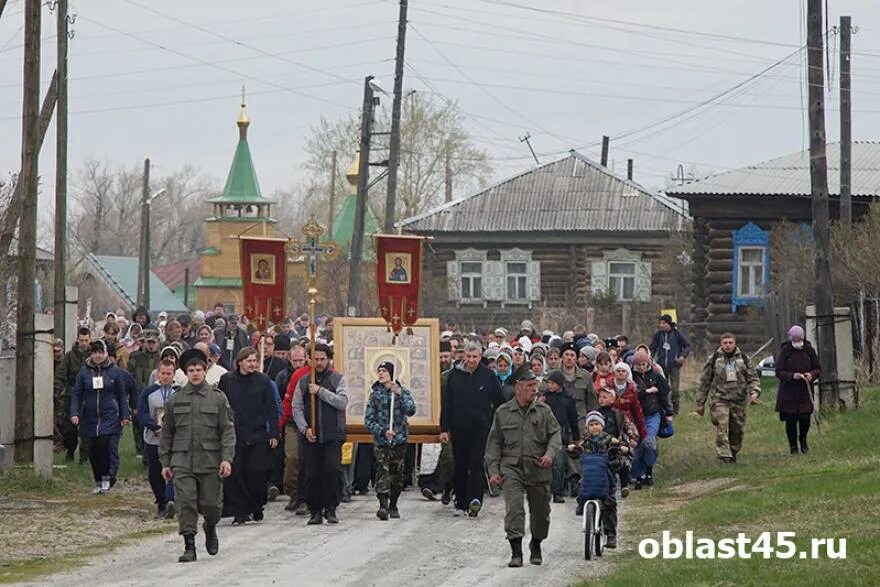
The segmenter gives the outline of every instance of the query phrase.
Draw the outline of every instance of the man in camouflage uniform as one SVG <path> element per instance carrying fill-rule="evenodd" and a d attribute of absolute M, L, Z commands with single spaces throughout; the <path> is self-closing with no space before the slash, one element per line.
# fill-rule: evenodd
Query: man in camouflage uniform
<path fill-rule="evenodd" d="M 208 361 L 203 352 L 197 349 L 191 349 L 181 354 L 180 363 L 186 371 L 188 382 L 182 389 L 172 395 L 167 402 L 160 435 L 159 459 L 162 465 L 162 476 L 166 481 L 173 480 L 176 504 L 178 509 L 179 533 L 184 536 L 185 549 L 178 562 L 192 562 L 196 560 L 195 539 L 199 511 L 204 517 L 205 544 L 208 554 L 216 555 L 220 547 L 215 525 L 220 521 L 222 509 L 222 478 L 230 477 L 235 450 L 235 431 L 232 412 L 225 394 L 217 392 L 205 379 Z"/>
<path fill-rule="evenodd" d="M 400 517 L 397 504 L 404 485 L 404 471 L 406 454 L 408 447 L 408 418 L 416 413 L 415 403 L 410 392 L 393 379 L 394 363 L 382 362 L 377 366 L 377 381 L 373 384 L 366 408 L 364 419 L 366 427 L 373 435 L 376 472 L 375 486 L 380 506 L 376 514 L 381 521 Z M 393 417 L 391 417 L 391 404 L 392 396 L 394 400 Z"/>
<path fill-rule="evenodd" d="M 89 348 L 91 341 L 91 335 L 88 327 L 80 327 L 77 332 L 76 342 L 56 367 L 54 382 L 54 391 L 56 410 L 56 415 L 60 415 L 59 422 L 61 428 L 63 445 L 66 450 L 66 462 L 73 461 L 78 442 L 78 427 L 71 423 L 69 410 L 70 400 L 77 377 L 85 362 L 90 357 Z M 80 445 L 80 452 L 79 463 L 85 463 L 88 459 L 88 445 L 84 440 Z"/>
<path fill-rule="evenodd" d="M 143 330 L 144 342 L 140 349 L 131 354 L 127 367 L 135 380 L 138 397 L 148 385 L 151 373 L 158 367 L 160 356 L 158 348 L 159 331 L 154 329 Z M 132 417 L 136 454 L 143 455 L 143 429 L 139 422 L 136 405 L 132 407 Z"/>
<path fill-rule="evenodd" d="M 747 356 L 737 347 L 734 334 L 725 333 L 721 335 L 720 346 L 710 358 L 704 366 L 699 388 L 696 394 L 697 412 L 703 416 L 707 399 L 710 403 L 711 420 L 716 427 L 716 451 L 718 459 L 726 463 L 735 463 L 737 454 L 741 451 L 746 419 L 746 406 L 756 404 L 761 392 L 759 379 Z"/>
<path fill-rule="evenodd" d="M 530 563 L 537 565 L 542 564 L 541 543 L 549 533 L 552 468 L 554 456 L 562 449 L 560 427 L 551 409 L 543 402 L 535 402 L 538 384 L 535 374 L 530 369 L 515 386 L 515 396 L 496 410 L 489 435 L 485 454 L 492 486 L 501 484 L 505 503 L 505 529 L 512 553 L 508 567 L 519 567 L 523 565 L 522 541 L 525 531 L 525 515 L 523 495 L 528 499 L 530 522 Z"/>

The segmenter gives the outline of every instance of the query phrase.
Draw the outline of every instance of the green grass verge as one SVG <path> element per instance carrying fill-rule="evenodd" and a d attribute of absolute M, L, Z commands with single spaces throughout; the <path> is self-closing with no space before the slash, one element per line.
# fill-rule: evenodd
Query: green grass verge
<path fill-rule="evenodd" d="M 790 456 L 783 426 L 774 410 L 776 380 L 765 380 L 761 404 L 749 409 L 743 450 L 736 465 L 719 465 L 714 455 L 714 428 L 709 419 L 683 413 L 677 418 L 675 438 L 661 441 L 660 457 L 655 471 L 656 487 L 634 493 L 622 506 L 631 512 L 621 531 L 625 551 L 616 557 L 613 573 L 601 581 L 601 585 L 817 585 L 822 584 L 875 585 L 880 584 L 880 451 L 880 402 L 874 389 L 862 392 L 862 408 L 852 412 L 832 415 L 821 420 L 821 432 L 813 425 L 810 434 L 811 454 Z M 740 531 L 754 541 L 762 531 L 796 532 L 797 551 L 808 550 L 810 538 L 846 538 L 846 560 L 779 559 L 753 555 L 751 559 L 714 560 L 643 558 L 637 552 L 638 541 L 647 537 L 660 540 L 662 530 L 668 530 L 673 538 L 682 538 L 689 529 L 696 538 L 736 538 Z"/>

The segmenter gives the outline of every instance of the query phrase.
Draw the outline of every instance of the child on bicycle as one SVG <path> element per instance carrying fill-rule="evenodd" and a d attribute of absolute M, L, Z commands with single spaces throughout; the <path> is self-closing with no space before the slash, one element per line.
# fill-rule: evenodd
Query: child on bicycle
<path fill-rule="evenodd" d="M 597 411 L 604 417 L 605 425 L 603 431 L 613 437 L 619 440 L 621 446 L 626 446 L 633 450 L 637 444 L 639 436 L 634 423 L 620 410 L 616 406 L 617 396 L 615 390 L 609 387 L 601 387 L 598 396 L 599 407 Z M 621 454 L 619 458 L 619 464 L 618 481 L 622 498 L 626 498 L 630 494 L 629 482 L 631 459 L 629 454 L 625 455 Z"/>
<path fill-rule="evenodd" d="M 604 432 L 605 419 L 598 411 L 592 411 L 586 415 L 586 423 L 583 440 L 568 445 L 568 451 L 575 456 L 580 456 L 583 473 L 580 494 L 577 501 L 576 515 L 582 516 L 585 502 L 591 499 L 596 499 L 600 501 L 601 518 L 606 536 L 606 548 L 616 548 L 617 542 L 617 475 L 620 465 L 620 456 L 629 453 L 628 447 L 621 444 L 619 440 Z"/>

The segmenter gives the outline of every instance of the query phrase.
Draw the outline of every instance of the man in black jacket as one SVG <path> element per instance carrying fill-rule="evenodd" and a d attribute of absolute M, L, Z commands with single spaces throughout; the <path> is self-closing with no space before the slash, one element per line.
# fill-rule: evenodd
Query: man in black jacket
<path fill-rule="evenodd" d="M 341 446 L 345 439 L 345 411 L 348 401 L 345 378 L 329 367 L 333 354 L 331 347 L 317 343 L 312 361 L 315 372 L 314 383 L 307 375 L 301 378 L 293 397 L 293 418 L 301 433 L 305 436 L 304 451 L 304 462 L 306 469 L 306 489 L 307 501 L 311 516 L 307 524 L 314 525 L 323 523 L 322 513 L 330 524 L 338 523 L 336 509 L 339 503 L 342 477 L 341 462 Z M 316 402 L 315 414 L 316 422 L 311 421 L 311 402 Z"/>
<path fill-rule="evenodd" d="M 486 486 L 484 464 L 485 448 L 495 409 L 504 402 L 498 378 L 488 368 L 481 364 L 482 348 L 478 343 L 470 342 L 464 346 L 465 355 L 463 361 L 448 372 L 441 402 L 441 430 L 440 441 L 444 443 L 452 441 L 454 462 L 455 516 L 462 516 L 466 508 L 469 516 L 476 517 L 481 508 Z"/>

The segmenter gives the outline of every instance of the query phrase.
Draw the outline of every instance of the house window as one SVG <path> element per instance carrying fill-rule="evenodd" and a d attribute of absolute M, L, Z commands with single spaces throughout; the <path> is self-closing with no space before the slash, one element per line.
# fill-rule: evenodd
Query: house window
<path fill-rule="evenodd" d="M 739 261 L 737 269 L 738 275 L 738 297 L 758 297 L 764 294 L 764 281 L 765 267 L 764 263 L 766 251 L 764 247 L 739 247 Z"/>
<path fill-rule="evenodd" d="M 612 261 L 608 263 L 608 276 L 609 290 L 614 293 L 619 301 L 631 301 L 634 297 L 636 272 L 636 264 L 632 262 L 616 262 Z"/>
<path fill-rule="evenodd" d="M 482 295 L 482 262 L 460 262 L 461 299 L 465 300 L 470 299 L 481 299 Z"/>
<path fill-rule="evenodd" d="M 506 270 L 507 300 L 527 300 L 527 262 L 506 262 Z"/>

